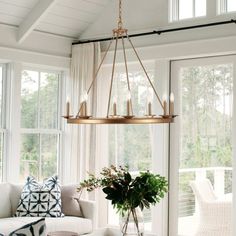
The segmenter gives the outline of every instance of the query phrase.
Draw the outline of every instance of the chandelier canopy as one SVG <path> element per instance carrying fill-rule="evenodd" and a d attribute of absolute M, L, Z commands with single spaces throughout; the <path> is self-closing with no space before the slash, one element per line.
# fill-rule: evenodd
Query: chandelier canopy
<path fill-rule="evenodd" d="M 122 0 L 119 0 L 119 10 L 118 27 L 113 30 L 113 35 L 111 39 L 90 85 L 86 92 L 83 94 L 80 105 L 79 110 L 76 116 L 70 115 L 70 104 L 67 100 L 66 107 L 66 114 L 63 118 L 67 119 L 67 123 L 74 124 L 151 124 L 166 123 L 170 123 L 174 122 L 175 115 L 174 114 L 174 97 L 173 93 L 170 94 L 169 103 L 169 111 L 167 111 L 167 97 L 163 97 L 163 101 L 162 102 L 139 56 L 137 51 L 134 46 L 128 34 L 128 29 L 123 28 L 122 13 Z M 127 61 L 126 51 L 125 46 L 125 39 L 127 40 L 134 52 L 141 66 L 155 96 L 163 111 L 162 115 L 156 115 L 152 113 L 152 105 L 151 101 L 148 102 L 147 107 L 147 112 L 143 117 L 137 116 L 133 113 L 131 90 L 128 68 Z M 89 114 L 88 113 L 87 104 L 88 96 L 98 76 L 98 74 L 101 68 L 109 50 L 114 42 L 115 42 L 114 56 L 112 66 L 112 70 L 107 109 L 107 114 L 103 117 L 95 117 Z M 128 92 L 127 100 L 126 105 L 126 115 L 119 115 L 117 112 L 117 102 L 118 101 L 114 100 L 112 106 L 112 114 L 110 114 L 111 102 L 111 98 L 114 79 L 116 64 L 117 48 L 119 39 L 121 41 L 124 60 L 126 77 Z"/>

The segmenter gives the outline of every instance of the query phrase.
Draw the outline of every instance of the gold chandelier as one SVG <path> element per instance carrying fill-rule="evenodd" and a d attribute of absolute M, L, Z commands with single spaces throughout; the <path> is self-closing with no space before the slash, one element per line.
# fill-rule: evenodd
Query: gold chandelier
<path fill-rule="evenodd" d="M 177 117 L 174 114 L 174 97 L 173 93 L 170 94 L 169 105 L 169 113 L 167 110 L 167 97 L 163 98 L 162 102 L 145 68 L 128 34 L 128 29 L 123 28 L 122 15 L 122 0 L 119 0 L 119 15 L 118 24 L 118 28 L 113 30 L 113 35 L 95 74 L 93 79 L 87 91 L 82 97 L 80 105 L 79 110 L 76 116 L 72 116 L 70 113 L 70 104 L 67 100 L 66 107 L 66 114 L 63 118 L 67 119 L 67 123 L 74 124 L 151 124 L 166 123 L 170 123 L 174 122 L 174 117 Z M 131 90 L 128 69 L 124 38 L 128 40 L 140 64 L 151 87 L 163 111 L 163 114 L 158 116 L 152 113 L 152 106 L 151 101 L 148 102 L 147 107 L 147 113 L 142 118 L 134 115 L 132 105 Z M 94 117 L 88 113 L 87 104 L 88 95 L 90 92 L 98 76 L 98 74 L 106 57 L 108 52 L 110 49 L 113 42 L 115 42 L 114 58 L 113 59 L 111 79 L 107 109 L 107 113 L 105 117 Z M 125 68 L 127 83 L 128 93 L 126 105 L 126 115 L 121 115 L 117 114 L 117 101 L 114 101 L 112 106 L 113 110 L 112 115 L 110 114 L 111 100 L 112 91 L 115 71 L 118 41 L 121 40 L 124 59 Z"/>

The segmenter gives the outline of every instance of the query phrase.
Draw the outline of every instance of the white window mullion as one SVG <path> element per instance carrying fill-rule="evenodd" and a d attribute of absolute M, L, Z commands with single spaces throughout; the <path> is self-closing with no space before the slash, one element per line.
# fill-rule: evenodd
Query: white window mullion
<path fill-rule="evenodd" d="M 234 83 L 233 90 L 233 131 L 232 133 L 233 147 L 233 184 L 236 180 L 236 131 L 236 118 L 235 120 L 236 114 L 236 56 L 234 59 L 233 76 L 233 85 Z M 233 185 L 233 218 L 232 222 L 234 227 L 233 226 L 233 231 L 232 235 L 236 235 L 236 197 L 236 189 L 235 185 L 234 183 Z"/>
<path fill-rule="evenodd" d="M 39 166 L 38 179 L 41 179 L 42 175 L 42 134 L 40 134 L 38 135 L 39 143 L 39 154 L 38 152 L 39 157 L 38 162 Z"/>
<path fill-rule="evenodd" d="M 179 0 L 169 0 L 169 8 L 170 8 L 169 10 L 170 16 L 169 18 L 170 22 L 177 21 L 179 18 Z"/>
<path fill-rule="evenodd" d="M 63 144 L 62 146 L 63 142 L 62 136 L 61 132 L 59 135 L 58 133 L 57 140 L 57 151 L 58 149 L 57 154 L 57 173 L 61 176 L 62 176 L 61 180 L 63 184 L 64 179 L 62 166 L 65 167 L 62 164 L 62 154 Z"/>
<path fill-rule="evenodd" d="M 38 92 L 37 96 L 38 94 L 37 103 L 37 109 L 38 113 L 37 120 L 37 129 L 41 128 L 40 127 L 40 114 L 41 116 L 40 107 L 40 95 L 41 81 L 41 72 L 38 72 L 38 82 L 39 80 L 38 85 Z"/>
<path fill-rule="evenodd" d="M 168 178 L 168 145 L 169 125 L 164 125 L 162 126 L 153 126 L 150 131 L 151 132 L 152 152 L 152 171 Z M 161 202 L 161 203 L 152 208 L 152 231 L 157 235 L 167 235 L 168 219 L 168 199 L 167 194 L 166 196 Z M 155 66 L 155 71 L 154 78 L 164 78 L 161 80 L 155 80 L 153 85 L 165 94 L 169 94 L 169 60 L 164 60 L 162 61 L 156 61 Z M 154 114 L 161 114 L 161 108 L 154 103 Z"/>
<path fill-rule="evenodd" d="M 57 75 L 59 81 L 58 86 L 58 91 L 59 91 L 57 99 L 58 100 L 57 105 L 58 114 L 57 119 L 57 129 L 60 130 L 60 133 L 58 133 L 57 140 L 57 172 L 61 178 L 63 183 L 64 175 L 64 173 L 62 167 L 63 166 L 64 166 L 62 161 L 63 161 L 61 157 L 62 157 L 64 140 L 63 141 L 62 134 L 62 121 L 61 117 L 63 113 L 62 110 L 62 105 L 66 103 L 63 103 L 65 96 L 65 95 L 63 92 L 63 88 L 67 87 L 62 85 L 65 85 L 65 74 L 66 73 L 62 72 L 61 73 Z"/>
<path fill-rule="evenodd" d="M 10 108 L 9 115 L 8 124 L 10 129 L 9 136 L 8 148 L 7 157 L 7 175 L 6 177 L 7 181 L 12 182 L 16 182 L 19 180 L 20 152 L 20 146 L 21 142 L 20 135 L 20 120 L 21 108 L 20 110 L 21 104 L 21 77 L 22 67 L 20 63 L 13 63 L 9 65 L 10 75 L 11 85 L 11 89 Z"/>
<path fill-rule="evenodd" d="M 176 0 L 175 7 L 175 14 L 176 20 L 179 20 L 179 15 L 180 9 L 179 4 L 180 6 L 179 1 L 181 0 Z"/>
<path fill-rule="evenodd" d="M 218 14 L 222 14 L 227 13 L 227 0 L 218 0 Z"/>
<path fill-rule="evenodd" d="M 7 103 L 8 99 L 7 98 L 7 93 L 10 91 L 6 88 L 8 88 L 7 83 L 7 70 L 6 65 L 0 65 L 2 68 L 2 77 L 3 75 L 2 84 L 2 105 L 1 109 L 2 108 L 1 120 L 2 124 L 1 122 L 1 128 L 5 128 L 6 127 L 6 123 L 7 117 L 6 118 Z"/>
<path fill-rule="evenodd" d="M 57 128 L 59 133 L 58 134 L 58 150 L 57 157 L 58 155 L 57 164 L 57 171 L 61 177 L 61 179 L 62 183 L 66 182 L 66 173 L 70 173 L 68 162 L 67 164 L 67 159 L 65 160 L 61 157 L 65 156 L 65 154 L 69 152 L 68 147 L 64 144 L 66 144 L 65 139 L 65 128 L 65 124 L 66 124 L 65 120 L 63 120 L 61 116 L 66 113 L 64 104 L 65 105 L 67 97 L 67 89 L 64 89 L 67 87 L 66 80 L 67 75 L 68 77 L 68 72 L 62 71 L 64 72 L 58 73 L 59 85 L 58 90 L 59 88 L 58 101 L 58 121 Z"/>
<path fill-rule="evenodd" d="M 192 12 L 193 10 L 192 14 L 195 19 L 196 15 L 196 0 L 192 0 L 193 2 L 193 7 Z"/>
<path fill-rule="evenodd" d="M 3 160 L 2 158 L 3 164 L 3 169 L 2 180 L 6 182 L 7 180 L 7 171 L 6 173 L 7 167 L 7 159 L 8 161 L 7 154 L 7 148 L 8 138 L 8 134 L 7 130 L 5 130 L 2 132 L 3 136 L 3 148 L 2 153 L 3 151 L 2 155 L 4 156 L 2 156 Z"/>
<path fill-rule="evenodd" d="M 7 153 L 6 154 L 7 134 L 6 125 L 7 115 L 7 110 L 8 94 L 9 90 L 8 89 L 7 70 L 7 68 L 5 64 L 0 64 L 0 65 L 2 69 L 2 87 L 1 102 L 2 100 L 1 109 L 1 122 L 0 126 L 1 140 L 1 153 L 0 155 L 2 155 L 2 171 L 1 169 L 2 175 L 0 181 L 6 181 L 7 163 L 6 164 L 7 158 L 6 159 Z"/>
<path fill-rule="evenodd" d="M 63 96 L 64 98 L 63 93 L 63 87 L 65 86 L 61 86 L 64 84 L 64 80 L 65 76 L 63 72 L 57 75 L 58 77 L 59 82 L 58 85 L 58 91 L 59 91 L 57 99 L 58 99 L 57 107 L 58 111 L 57 122 L 57 129 L 62 129 L 61 119 L 63 112 L 62 114 Z"/>

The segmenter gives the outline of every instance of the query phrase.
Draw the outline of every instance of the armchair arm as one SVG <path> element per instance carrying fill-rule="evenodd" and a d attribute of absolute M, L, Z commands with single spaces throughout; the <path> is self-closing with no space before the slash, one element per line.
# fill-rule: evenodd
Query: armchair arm
<path fill-rule="evenodd" d="M 96 205 L 94 201 L 85 200 L 77 199 L 80 205 L 82 212 L 82 213 L 85 219 L 86 218 L 92 220 L 93 227 L 95 226 L 96 220 Z"/>

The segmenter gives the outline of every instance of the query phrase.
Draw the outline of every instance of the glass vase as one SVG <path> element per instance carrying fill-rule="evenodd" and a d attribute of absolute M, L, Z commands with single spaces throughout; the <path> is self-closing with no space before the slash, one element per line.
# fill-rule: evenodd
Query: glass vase
<path fill-rule="evenodd" d="M 143 236 L 144 230 L 144 225 L 143 214 L 140 208 L 138 207 L 139 208 L 130 209 L 122 215 L 120 217 L 120 229 L 121 231 L 123 236 Z"/>

